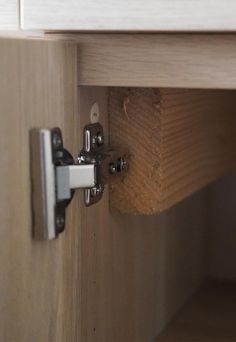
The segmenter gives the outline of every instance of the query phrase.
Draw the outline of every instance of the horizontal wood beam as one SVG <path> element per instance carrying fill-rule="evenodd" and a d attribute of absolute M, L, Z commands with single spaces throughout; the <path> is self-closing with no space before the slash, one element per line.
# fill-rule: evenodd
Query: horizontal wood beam
<path fill-rule="evenodd" d="M 65 36 L 78 41 L 78 81 L 80 85 L 117 86 L 152 87 L 199 88 L 236 89 L 236 34 L 225 35 L 173 34 L 110 34 L 92 35 L 88 34 L 80 35 L 67 35 Z"/>
<path fill-rule="evenodd" d="M 152 214 L 164 211 L 208 184 L 232 170 L 236 168 L 236 91 L 202 90 L 168 89 L 133 88 L 111 88 L 109 96 L 110 131 L 110 141 L 112 146 L 121 145 L 127 147 L 130 152 L 130 167 L 129 172 L 122 182 L 112 185 L 110 200 L 112 209 L 124 213 Z"/>

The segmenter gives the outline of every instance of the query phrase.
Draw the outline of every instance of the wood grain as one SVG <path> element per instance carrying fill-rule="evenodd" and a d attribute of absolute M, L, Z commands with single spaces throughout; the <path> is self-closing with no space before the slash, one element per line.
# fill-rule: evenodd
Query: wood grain
<path fill-rule="evenodd" d="M 18 30 L 19 28 L 19 13 L 20 9 L 19 8 L 19 4 L 18 0 L 10 0 L 6 1 L 4 0 L 0 0 L 0 30 Z"/>
<path fill-rule="evenodd" d="M 10 39 L 0 39 L 0 52 L 1 56 L 0 71 L 0 110 L 1 114 L 0 137 L 0 162 L 1 166 L 0 189 L 0 215 L 1 219 L 0 240 L 0 271 L 1 275 L 0 288 L 1 297 L 0 302 L 0 340 L 21 342 L 30 341 L 56 341 L 75 340 L 75 325 L 78 319 L 77 288 L 73 284 L 77 281 L 79 266 L 78 230 L 77 201 L 75 200 L 68 212 L 66 233 L 55 241 L 41 242 L 32 240 L 29 143 L 29 130 L 33 127 L 48 127 L 61 126 L 65 139 L 65 144 L 68 148 L 77 152 L 78 146 L 78 128 L 76 100 L 76 51 L 74 43 L 38 41 Z"/>
<path fill-rule="evenodd" d="M 81 256 L 80 309 L 81 314 L 79 322 L 81 329 L 80 340 L 84 342 L 100 341 L 137 341 L 144 342 L 153 340 L 175 313 L 200 285 L 206 274 L 207 266 L 206 260 L 207 242 L 207 191 L 203 191 L 172 209 L 158 216 L 142 216 L 111 214 L 109 210 L 109 202 L 108 189 L 106 189 L 103 200 L 95 205 L 81 211 L 82 219 L 80 240 Z M 107 90 L 100 87 L 79 87 L 79 107 L 81 130 L 83 125 L 88 123 L 90 110 L 93 103 L 98 102 L 100 109 L 100 118 L 106 133 L 108 127 L 107 104 Z"/>
<path fill-rule="evenodd" d="M 53 0 L 24 0 L 21 5 L 22 7 L 22 28 L 27 29 L 65 30 L 90 31 L 178 31 L 236 31 L 236 21 L 235 17 L 236 5 L 234 0 L 216 0 L 212 1 L 198 0 L 150 0 L 146 1 L 140 0 L 131 0 L 127 1 L 123 0 L 103 0 L 99 1 L 93 0 L 69 0 L 65 1 Z"/>
<path fill-rule="evenodd" d="M 0 240 L 0 271 L 1 275 L 0 288 L 0 340 L 8 342 L 15 341 L 20 342 L 33 341 L 37 342 L 92 341 L 145 341 L 153 339 L 183 303 L 196 289 L 206 275 L 207 209 L 207 192 L 200 193 L 160 216 L 140 217 L 129 215 L 110 215 L 109 210 L 108 190 L 100 203 L 90 208 L 84 208 L 81 192 L 76 196 L 67 211 L 67 229 L 57 240 L 48 242 L 33 241 L 31 237 L 32 226 L 31 217 L 29 139 L 29 130 L 33 127 L 51 127 L 58 126 L 62 128 L 66 147 L 76 155 L 81 146 L 83 124 L 88 123 L 91 104 L 99 100 L 101 115 L 101 120 L 106 130 L 108 126 L 106 89 L 88 87 L 80 89 L 79 100 L 79 107 L 77 107 L 77 95 L 76 48 L 74 43 L 7 39 L 0 39 L 1 62 L 0 67 L 0 110 L 2 114 L 0 129 L 0 158 L 1 166 L 0 189 L 0 215 L 1 219 Z"/>
<path fill-rule="evenodd" d="M 78 44 L 78 80 L 80 85 L 85 85 L 149 87 L 167 87 L 227 89 L 236 89 L 236 36 L 231 34 L 227 35 L 222 35 L 170 34 L 123 34 L 75 35 L 65 35 L 70 39 L 76 40 Z"/>
<path fill-rule="evenodd" d="M 128 212 L 146 214 L 157 213 L 167 209 L 236 167 L 236 100 L 234 91 L 170 89 L 126 88 L 114 88 L 110 90 L 109 101 L 110 127 L 110 140 L 112 145 L 124 145 L 130 151 L 130 167 L 129 172 L 122 183 L 114 184 L 111 189 L 111 209 L 124 213 Z"/>
<path fill-rule="evenodd" d="M 236 339 L 236 327 L 235 329 L 236 313 L 235 305 L 236 297 L 236 284 L 232 282 L 220 281 L 215 281 L 211 280 L 191 299 L 177 315 L 169 325 L 155 341 L 157 342 L 184 341 L 189 341 L 226 342 L 234 342 Z"/>

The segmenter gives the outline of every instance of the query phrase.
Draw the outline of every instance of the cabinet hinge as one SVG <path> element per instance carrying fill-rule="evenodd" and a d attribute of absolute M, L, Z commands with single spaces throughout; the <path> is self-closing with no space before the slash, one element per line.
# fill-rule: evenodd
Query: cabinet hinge
<path fill-rule="evenodd" d="M 86 125 L 84 129 L 83 147 L 75 161 L 69 151 L 64 148 L 62 134 L 60 128 L 48 129 L 32 129 L 30 137 L 31 147 L 32 192 L 33 208 L 33 215 L 34 237 L 47 240 L 57 237 L 59 233 L 64 232 L 65 226 L 66 208 L 72 199 L 76 189 L 84 189 L 84 197 L 85 205 L 88 206 L 95 204 L 102 198 L 105 184 L 109 183 L 126 172 L 128 168 L 128 153 L 123 150 L 118 150 L 106 147 L 104 143 L 104 134 L 102 125 L 98 123 Z"/>

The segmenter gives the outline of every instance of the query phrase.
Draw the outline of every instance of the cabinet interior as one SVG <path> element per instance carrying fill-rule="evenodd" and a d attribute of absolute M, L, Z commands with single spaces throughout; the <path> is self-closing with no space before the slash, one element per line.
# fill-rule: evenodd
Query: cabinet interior
<path fill-rule="evenodd" d="M 180 142 L 185 131 L 184 144 L 177 147 L 188 146 L 189 142 L 199 137 L 200 148 L 186 158 L 182 155 L 187 166 L 176 171 L 179 166 L 179 156 L 173 151 L 176 147 L 175 143 L 163 147 L 168 159 L 161 159 L 164 175 L 160 179 L 165 190 L 167 186 L 171 198 L 160 197 L 163 204 L 155 213 L 113 211 L 110 205 L 113 194 L 106 189 L 102 201 L 89 208 L 84 207 L 81 193 L 76 194 L 68 210 L 66 230 L 61 237 L 51 242 L 32 240 L 32 229 L 29 139 L 29 130 L 34 127 L 61 127 L 65 145 L 76 156 L 82 144 L 83 128 L 89 121 L 91 106 L 99 101 L 101 123 L 107 136 L 113 130 L 113 144 L 121 128 L 112 126 L 109 89 L 105 87 L 79 86 L 77 94 L 76 47 L 72 42 L 44 40 L 2 39 L 0 45 L 2 60 L 0 64 L 1 83 L 0 108 L 2 115 L 0 129 L 0 158 L 2 170 L 0 200 L 1 231 L 0 286 L 1 299 L 0 341 L 60 341 L 151 341 L 155 338 L 188 341 L 199 338 L 200 332 L 203 341 L 214 340 L 216 335 L 222 340 L 236 340 L 235 328 L 229 326 L 235 317 L 235 309 L 231 304 L 234 297 L 236 238 L 235 192 L 236 176 L 233 172 L 236 135 L 235 111 L 223 111 L 218 98 L 230 96 L 230 100 L 225 102 L 227 107 L 234 104 L 235 91 L 215 92 L 208 93 L 215 110 L 205 102 L 206 91 L 191 91 L 191 100 L 188 104 L 190 93 L 182 92 L 184 102 L 178 100 L 172 108 L 166 104 L 169 113 L 157 116 L 162 123 L 164 141 L 168 140 L 169 133 Z M 191 118 L 200 120 L 202 126 L 196 130 L 183 128 L 188 118 L 188 108 L 192 114 Z M 138 91 L 125 101 L 129 123 L 135 115 L 131 107 Z M 168 172 L 174 177 L 174 185 L 178 185 L 176 176 L 180 176 L 181 191 L 173 191 Z M 204 330 L 200 325 L 200 318 L 208 313 L 210 325 Z M 113 209 L 122 209 L 123 203 L 113 201 Z M 193 116 L 199 112 L 198 97 L 205 115 Z M 220 323 L 216 314 L 219 307 L 223 314 Z M 178 103 L 182 104 L 178 114 L 178 119 L 174 120 Z M 199 301 L 204 304 L 204 311 L 194 304 Z M 184 322 L 187 315 L 191 321 L 187 328 Z M 113 81 L 113 75 L 108 71 L 104 74 Z M 124 109 L 124 102 L 118 101 L 118 108 Z M 139 185 L 139 199 L 145 198 Z M 174 101 L 176 97 L 173 90 L 169 95 Z M 143 91 L 148 97 L 152 100 L 152 93 Z M 213 154 L 215 158 L 208 158 L 206 151 Z M 139 134 L 147 128 L 140 125 Z M 189 331 L 188 337 L 181 335 L 184 331 Z M 179 136 L 174 134 L 174 127 L 178 129 Z M 170 111 L 173 121 L 167 121 Z M 126 187 L 129 195 L 134 189 Z M 128 130 L 122 141 L 130 135 Z M 169 167 L 168 160 L 176 165 Z M 181 199 L 176 197 L 176 193 L 181 193 Z M 117 94 L 117 90 L 112 88 L 113 94 Z M 202 287 L 203 294 L 197 294 Z M 140 135 L 136 139 L 144 141 Z M 207 131 L 212 138 L 208 140 Z M 182 117 L 184 107 L 186 111 Z"/>
<path fill-rule="evenodd" d="M 145 263 L 151 262 L 150 271 L 153 275 L 153 279 L 145 273 L 146 281 L 153 281 L 155 288 L 153 293 L 155 304 L 150 302 L 152 309 L 158 317 L 156 329 L 157 341 L 215 341 L 236 340 L 235 322 L 236 312 L 233 303 L 236 297 L 236 233 L 235 196 L 236 176 L 235 170 L 236 162 L 236 127 L 235 116 L 236 110 L 235 91 L 137 88 L 111 88 L 108 93 L 108 108 L 110 127 L 110 140 L 114 145 L 121 141 L 131 149 L 131 160 L 135 165 L 125 183 L 115 185 L 110 192 L 110 207 L 124 213 L 148 214 L 153 213 L 158 215 L 137 216 L 145 226 L 138 234 L 148 241 L 147 235 L 151 234 L 156 242 L 155 249 L 147 258 L 145 242 L 136 245 L 138 256 L 136 262 L 138 268 L 142 256 Z M 161 176 L 150 178 L 148 172 L 152 158 L 158 161 Z M 145 152 L 149 156 L 140 167 L 139 162 Z M 158 146 L 159 155 L 154 154 L 151 144 Z M 152 191 L 146 191 L 153 181 Z M 156 190 L 158 185 L 162 190 L 161 195 Z M 131 222 L 131 216 L 127 215 L 126 220 Z M 149 136 L 151 141 L 144 145 Z M 158 121 L 155 133 L 153 128 Z M 178 196 L 174 189 L 178 187 Z M 145 280 L 142 288 L 145 292 Z"/>
<path fill-rule="evenodd" d="M 197 285 L 193 292 L 189 294 L 189 298 L 182 301 L 182 305 L 178 308 L 177 312 L 173 312 L 173 316 L 167 320 L 166 325 L 158 335 L 156 341 L 235 341 L 236 337 L 236 330 L 235 326 L 236 314 L 235 302 L 236 296 L 236 267 L 235 263 L 236 253 L 236 238 L 235 195 L 236 173 L 232 173 L 210 186 L 205 190 L 207 194 L 208 209 L 206 213 L 206 224 L 204 230 L 202 242 L 195 234 L 195 239 L 194 246 L 198 245 L 199 250 L 205 251 L 205 261 L 201 264 L 202 270 L 201 276 L 195 279 Z M 185 269 L 185 264 L 179 263 L 177 267 L 180 269 Z M 196 260 L 191 260 L 192 267 L 196 269 Z M 190 250 L 187 258 L 192 258 Z M 175 287 L 180 280 L 176 280 L 176 284 L 171 286 Z M 166 248 L 171 248 L 168 244 Z"/>

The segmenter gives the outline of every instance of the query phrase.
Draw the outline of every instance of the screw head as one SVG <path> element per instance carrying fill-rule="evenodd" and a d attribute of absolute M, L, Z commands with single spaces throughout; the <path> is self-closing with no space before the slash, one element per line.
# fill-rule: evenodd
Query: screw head
<path fill-rule="evenodd" d="M 102 133 L 100 131 L 97 135 L 96 140 L 98 146 L 101 146 L 103 144 L 104 138 Z"/>
<path fill-rule="evenodd" d="M 103 190 L 102 186 L 99 185 L 98 187 L 93 187 L 91 190 L 91 196 L 94 197 L 95 197 L 101 194 Z"/>
<path fill-rule="evenodd" d="M 111 174 L 115 174 L 117 171 L 117 167 L 114 163 L 110 163 L 109 167 L 109 171 Z"/>

